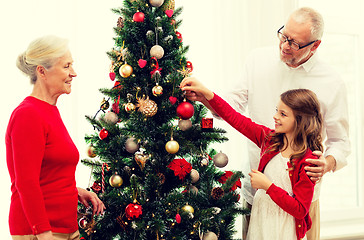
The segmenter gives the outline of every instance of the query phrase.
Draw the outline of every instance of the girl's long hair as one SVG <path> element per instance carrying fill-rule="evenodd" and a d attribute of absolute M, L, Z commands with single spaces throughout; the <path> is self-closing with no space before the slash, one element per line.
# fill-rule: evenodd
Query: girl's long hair
<path fill-rule="evenodd" d="M 322 139 L 322 128 L 323 122 L 319 102 L 316 95 L 311 90 L 305 89 L 294 89 L 282 93 L 280 97 L 282 102 L 292 109 L 295 119 L 295 123 L 292 146 L 294 146 L 296 150 L 294 154 L 290 158 L 291 163 L 294 167 L 294 159 L 298 159 L 304 155 L 309 148 L 312 152 L 318 150 L 323 152 Z M 282 151 L 288 147 L 284 145 L 284 140 L 286 137 L 284 133 L 274 133 L 270 136 L 272 144 L 268 151 Z"/>

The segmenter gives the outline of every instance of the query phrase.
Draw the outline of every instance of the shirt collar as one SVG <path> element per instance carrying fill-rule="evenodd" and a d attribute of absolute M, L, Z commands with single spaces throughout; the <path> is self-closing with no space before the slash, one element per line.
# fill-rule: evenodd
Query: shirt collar
<path fill-rule="evenodd" d="M 312 55 L 307 61 L 296 68 L 289 67 L 287 64 L 284 64 L 287 68 L 292 69 L 298 69 L 302 68 L 305 72 L 310 72 L 310 71 L 313 67 L 317 61 L 317 58 L 316 53 Z"/>

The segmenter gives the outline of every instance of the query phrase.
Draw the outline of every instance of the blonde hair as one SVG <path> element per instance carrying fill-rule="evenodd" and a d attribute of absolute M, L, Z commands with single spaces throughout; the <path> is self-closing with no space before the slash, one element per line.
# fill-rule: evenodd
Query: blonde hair
<path fill-rule="evenodd" d="M 42 66 L 47 69 L 51 67 L 56 63 L 57 59 L 65 55 L 69 49 L 68 44 L 68 40 L 52 35 L 49 35 L 36 39 L 30 43 L 26 51 L 19 55 L 16 62 L 16 66 L 24 73 L 29 76 L 32 84 L 36 82 L 37 78 L 36 69 L 38 65 Z"/>

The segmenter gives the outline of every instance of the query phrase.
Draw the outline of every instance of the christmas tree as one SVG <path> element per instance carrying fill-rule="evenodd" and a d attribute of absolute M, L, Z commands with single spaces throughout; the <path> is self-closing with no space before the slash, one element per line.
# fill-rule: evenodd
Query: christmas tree
<path fill-rule="evenodd" d="M 183 46 L 182 36 L 177 30 L 182 21 L 177 19 L 183 8 L 175 8 L 174 0 L 124 0 L 123 6 L 112 11 L 120 16 L 114 29 L 116 34 L 114 47 L 108 52 L 111 61 L 110 78 L 114 83 L 112 88 L 99 89 L 105 97 L 95 115 L 86 117 L 95 130 L 86 137 L 89 158 L 81 161 L 92 169 L 93 182 L 90 191 L 94 191 L 104 203 L 107 209 L 103 216 L 92 216 L 90 209 L 79 208 L 79 223 L 82 239 L 102 240 L 121 239 L 161 239 L 232 239 L 234 232 L 234 222 L 237 215 L 247 213 L 239 205 L 239 194 L 236 189 L 241 186 L 242 172 L 221 171 L 228 162 L 228 157 L 222 152 L 218 153 L 209 145 L 226 141 L 225 131 L 212 126 L 212 118 L 206 118 L 207 110 L 203 105 L 187 101 L 179 87 L 180 82 L 193 71 L 192 63 L 185 58 L 189 46 Z"/>

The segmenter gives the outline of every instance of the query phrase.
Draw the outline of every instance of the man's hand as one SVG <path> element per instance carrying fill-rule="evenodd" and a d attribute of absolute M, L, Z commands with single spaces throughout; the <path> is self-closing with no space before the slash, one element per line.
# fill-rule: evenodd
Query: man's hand
<path fill-rule="evenodd" d="M 256 170 L 252 169 L 249 175 L 251 178 L 251 186 L 256 189 L 262 189 L 266 190 L 270 187 L 272 183 L 268 178 L 268 177 L 261 172 Z"/>
<path fill-rule="evenodd" d="M 90 207 L 89 202 L 91 202 L 93 209 L 93 215 L 98 214 L 102 214 L 106 208 L 103 203 L 98 197 L 95 193 L 87 191 L 87 190 L 77 187 L 78 191 L 78 200 L 86 207 Z"/>
<path fill-rule="evenodd" d="M 305 168 L 307 174 L 313 182 L 314 181 L 319 181 L 322 177 L 325 174 L 330 171 L 334 169 L 336 164 L 336 161 L 332 155 L 325 157 L 327 158 L 324 157 L 322 152 L 320 151 L 315 151 L 312 153 L 320 158 L 318 159 L 307 159 L 306 161 L 311 164 L 316 165 L 311 167 L 307 166 Z"/>

